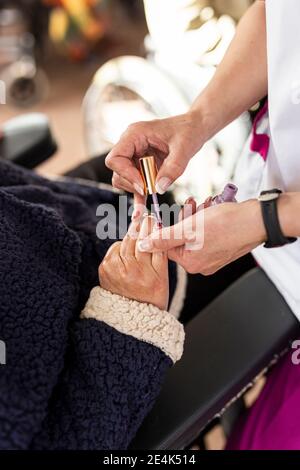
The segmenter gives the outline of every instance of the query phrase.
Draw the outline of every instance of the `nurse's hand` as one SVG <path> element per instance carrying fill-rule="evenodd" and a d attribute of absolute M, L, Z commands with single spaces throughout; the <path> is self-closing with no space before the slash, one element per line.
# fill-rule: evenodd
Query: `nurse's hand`
<path fill-rule="evenodd" d="M 163 310 L 167 310 L 169 293 L 168 262 L 167 254 L 157 252 L 154 254 L 143 253 L 137 250 L 137 243 L 154 231 L 156 227 L 156 220 L 152 217 L 146 217 L 142 222 L 136 221 L 132 222 L 129 230 L 123 241 L 115 243 L 107 253 L 99 268 L 99 277 L 101 287 L 113 293 L 142 302 L 152 304 Z"/>
<path fill-rule="evenodd" d="M 210 275 L 247 253 L 264 242 L 267 238 L 261 213 L 260 203 L 254 199 L 243 203 L 229 203 L 213 206 L 197 212 L 181 221 L 175 225 L 156 232 L 146 239 L 139 243 L 138 248 L 144 252 L 155 252 L 156 250 L 168 252 L 168 257 L 178 263 L 189 273 L 201 273 L 205 275 Z"/>
<path fill-rule="evenodd" d="M 136 197 L 136 202 L 143 204 L 144 200 L 143 191 L 143 184 L 141 176 L 138 170 L 139 166 L 138 159 L 147 154 L 155 156 L 157 165 L 159 169 L 156 185 L 158 193 L 163 194 L 169 187 L 184 171 L 189 161 L 202 146 L 206 142 L 204 120 L 201 115 L 195 112 L 190 112 L 185 114 L 165 119 L 157 120 L 146 122 L 140 122 L 130 125 L 109 154 L 106 159 L 106 165 L 114 172 L 112 183 L 114 187 L 135 193 Z"/>

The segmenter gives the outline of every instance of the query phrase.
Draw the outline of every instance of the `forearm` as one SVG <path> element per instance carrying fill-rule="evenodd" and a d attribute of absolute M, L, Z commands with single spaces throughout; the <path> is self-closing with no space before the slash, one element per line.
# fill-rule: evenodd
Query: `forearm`
<path fill-rule="evenodd" d="M 196 120 L 200 120 L 207 134 L 207 140 L 262 98 L 267 94 L 267 58 L 265 1 L 257 0 L 243 17 L 239 25 L 235 36 L 223 60 L 219 66 L 214 77 L 209 84 L 199 96 L 191 107 L 191 112 Z"/>

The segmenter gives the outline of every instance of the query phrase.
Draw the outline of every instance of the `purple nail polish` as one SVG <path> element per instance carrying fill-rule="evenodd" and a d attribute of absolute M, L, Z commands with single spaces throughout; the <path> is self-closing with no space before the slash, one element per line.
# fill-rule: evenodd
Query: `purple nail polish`
<path fill-rule="evenodd" d="M 230 183 L 225 186 L 225 187 L 222 193 L 221 194 L 216 196 L 212 199 L 211 204 L 212 206 L 215 205 L 224 203 L 229 202 L 237 202 L 235 197 L 238 191 L 238 187 L 231 183 Z"/>

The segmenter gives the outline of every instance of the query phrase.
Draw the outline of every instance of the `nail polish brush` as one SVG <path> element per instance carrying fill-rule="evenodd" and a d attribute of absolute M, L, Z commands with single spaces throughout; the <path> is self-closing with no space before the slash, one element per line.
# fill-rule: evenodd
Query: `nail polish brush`
<path fill-rule="evenodd" d="M 155 216 L 160 229 L 163 225 L 161 217 L 157 194 L 155 187 L 156 178 L 158 172 L 154 156 L 148 156 L 140 159 L 139 162 L 140 166 L 140 170 L 144 185 L 144 191 L 146 195 L 151 195 L 153 204 L 152 205 Z"/>

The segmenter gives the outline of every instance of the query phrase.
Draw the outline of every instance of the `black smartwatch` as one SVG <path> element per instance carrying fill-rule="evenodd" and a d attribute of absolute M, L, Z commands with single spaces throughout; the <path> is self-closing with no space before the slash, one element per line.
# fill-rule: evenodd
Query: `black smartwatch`
<path fill-rule="evenodd" d="M 285 237 L 281 229 L 279 220 L 278 216 L 278 212 L 277 203 L 279 198 L 282 193 L 279 189 L 271 189 L 273 190 L 266 191 L 262 191 L 258 199 L 260 201 L 261 205 L 263 219 L 268 238 L 268 239 L 264 246 L 266 248 L 274 248 L 283 246 L 287 244 L 294 243 L 298 238 Z"/>

